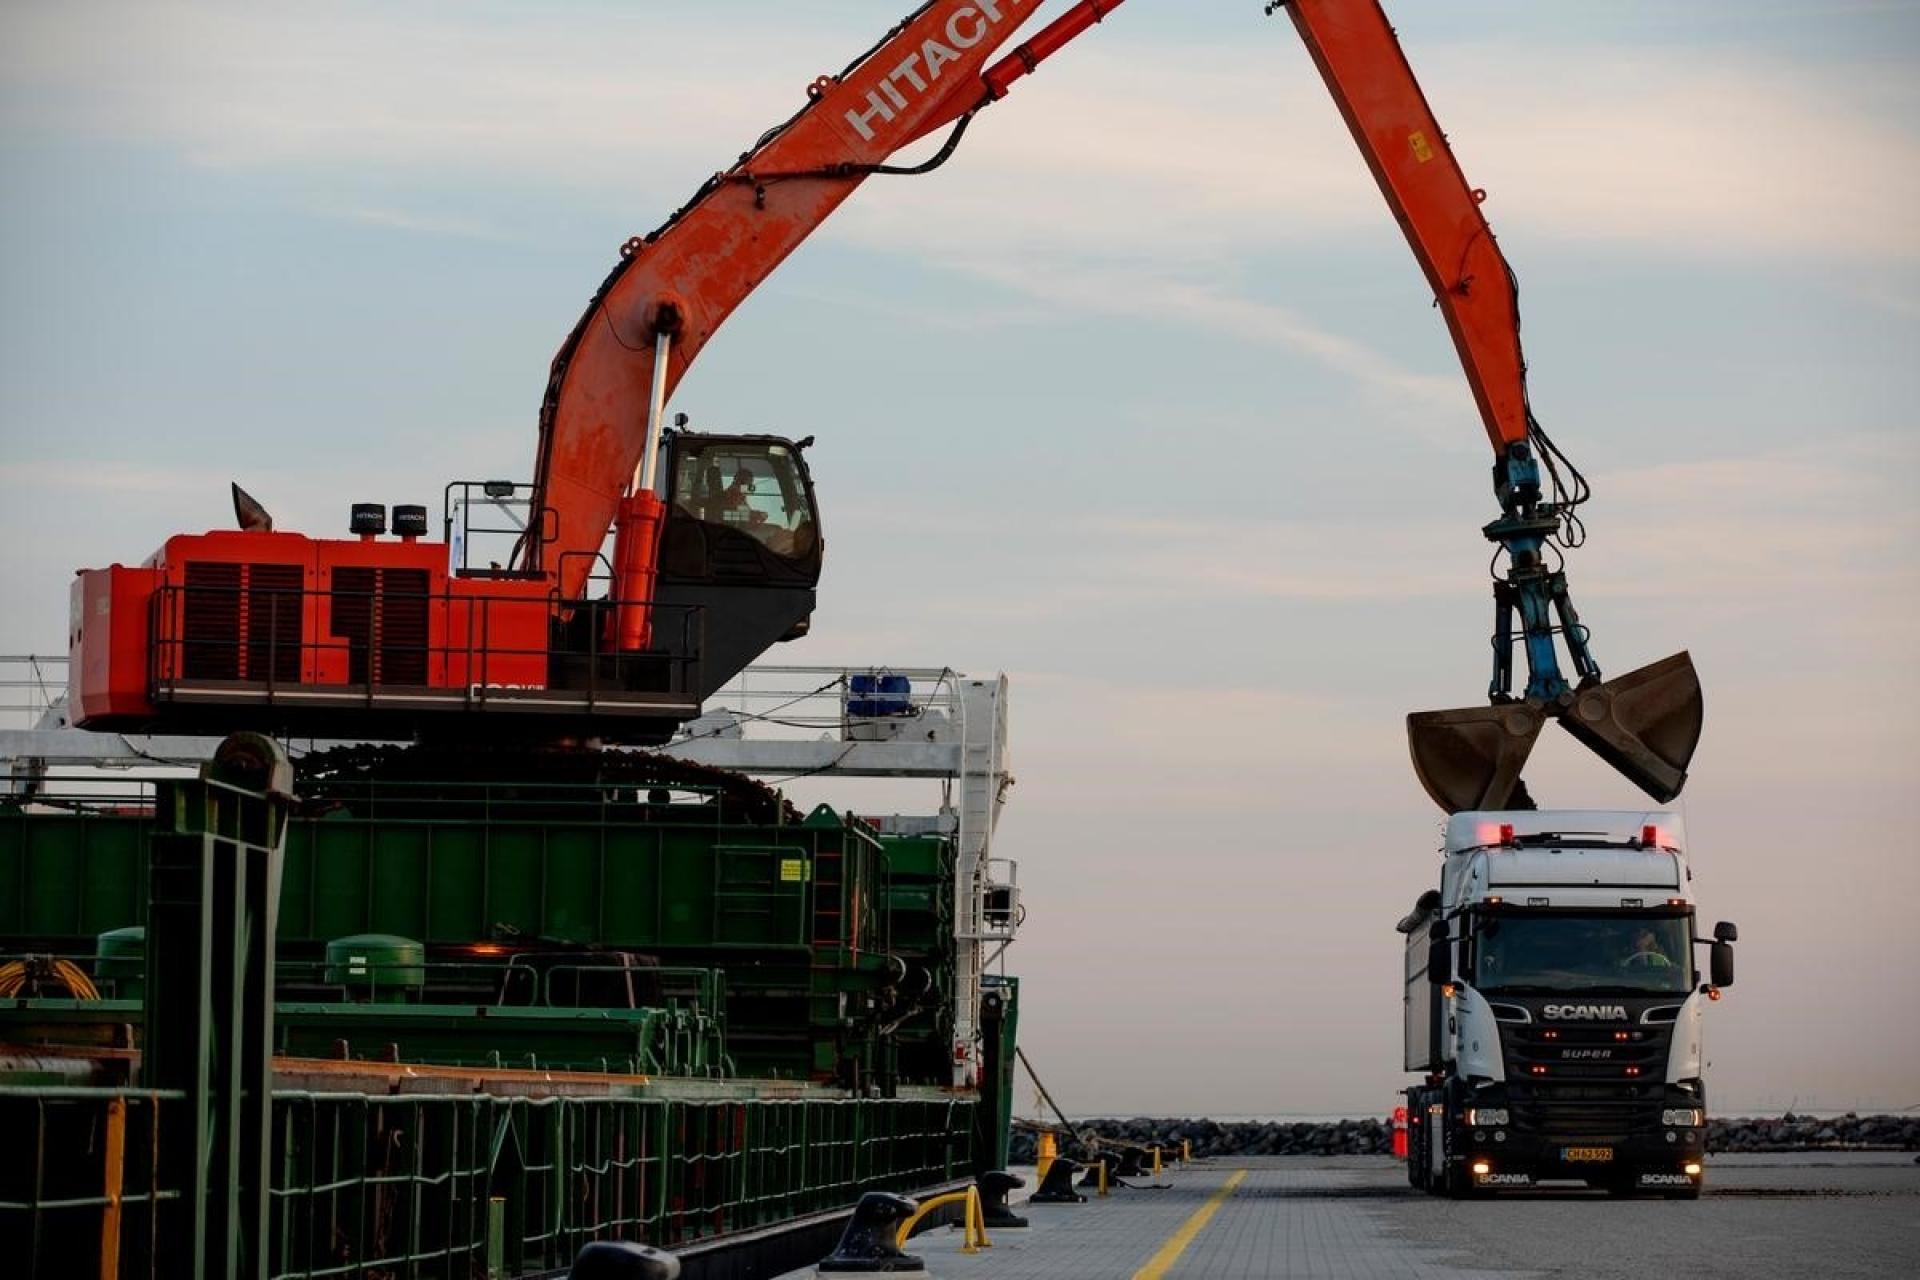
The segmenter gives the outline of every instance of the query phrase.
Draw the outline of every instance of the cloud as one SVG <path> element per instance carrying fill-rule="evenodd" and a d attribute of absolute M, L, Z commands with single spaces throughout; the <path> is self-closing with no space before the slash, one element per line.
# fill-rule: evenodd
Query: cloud
<path fill-rule="evenodd" d="M 1080 267 L 982 258 L 949 259 L 950 267 L 993 281 L 1002 287 L 1067 309 L 1185 325 L 1240 343 L 1285 350 L 1356 382 L 1388 413 L 1391 424 L 1446 452 L 1461 452 L 1472 444 L 1470 396 L 1462 376 L 1436 376 L 1411 372 L 1363 343 L 1313 325 L 1288 308 L 1168 274 L 1133 269 Z"/>
<path fill-rule="evenodd" d="M 323 216 L 368 226 L 427 235 L 486 241 L 502 241 L 507 237 L 500 231 L 476 220 L 417 214 L 401 210 L 361 206 L 338 208 L 325 208 L 320 211 Z"/>
<path fill-rule="evenodd" d="M 1749 254 L 1792 251 L 1827 258 L 1920 257 L 1907 223 L 1920 195 L 1920 137 L 1910 125 L 1912 90 L 1883 70 L 1829 71 L 1730 52 L 1707 67 L 1690 53 L 1548 45 L 1444 44 L 1411 50 L 1424 86 L 1470 179 L 1490 191 L 1489 217 L 1507 235 L 1639 243 L 1664 253 Z M 847 219 L 876 242 L 1022 254 L 1040 247 L 1082 256 L 1151 247 L 1157 255 L 1216 261 L 1256 244 L 1308 243 L 1361 231 L 1397 239 L 1391 220 L 1316 72 L 1296 43 L 1255 38 L 1235 47 L 1180 47 L 1142 67 L 1145 50 L 1082 49 L 987 114 L 939 185 L 897 183 L 848 207 Z"/>
<path fill-rule="evenodd" d="M 204 469 L 134 464 L 104 460 L 42 458 L 0 462 L 0 483 L 16 491 L 77 496 L 104 494 L 194 494 L 204 492 L 210 484 Z"/>
<path fill-rule="evenodd" d="M 686 190 L 799 104 L 804 85 L 879 34 L 868 13 L 743 5 L 723 23 L 675 11 L 621 9 L 427 12 L 333 5 L 323 13 L 149 1 L 10 10 L 1 61 L 9 133 L 105 136 L 172 147 L 203 164 L 388 176 L 428 185 L 454 178 L 569 188 L 625 208 L 636 194 Z M 1409 52 L 1471 178 L 1491 191 L 1490 215 L 1505 234 L 1634 243 L 1664 252 L 1915 261 L 1920 249 L 1907 224 L 1920 199 L 1920 159 L 1910 86 L 1886 67 L 1816 66 L 1727 49 L 1705 63 L 1694 49 L 1422 41 Z M 983 115 L 955 162 L 931 180 L 877 180 L 841 217 L 847 236 L 901 252 L 955 256 L 1083 257 L 1152 251 L 1162 258 L 1220 262 L 1253 247 L 1368 232 L 1391 237 L 1391 222 L 1302 47 L 1283 26 L 1194 15 L 1192 40 L 1172 43 L 1121 15 Z"/>

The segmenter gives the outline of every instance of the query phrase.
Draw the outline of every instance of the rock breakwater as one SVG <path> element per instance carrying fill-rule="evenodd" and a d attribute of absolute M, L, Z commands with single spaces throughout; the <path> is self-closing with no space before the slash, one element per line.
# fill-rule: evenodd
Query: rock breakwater
<path fill-rule="evenodd" d="M 1195 1157 L 1388 1154 L 1392 1148 L 1391 1124 L 1384 1118 L 1277 1122 L 1166 1118 L 1105 1118 L 1075 1122 L 1082 1135 L 1118 1142 L 1177 1150 L 1186 1139 Z M 1789 1114 L 1779 1117 L 1709 1119 L 1708 1148 L 1710 1152 L 1783 1152 L 1825 1150 L 1920 1150 L 1920 1116 L 1874 1115 L 1813 1118 Z M 1011 1163 L 1032 1164 L 1036 1139 L 1031 1132 L 1015 1132 Z"/>

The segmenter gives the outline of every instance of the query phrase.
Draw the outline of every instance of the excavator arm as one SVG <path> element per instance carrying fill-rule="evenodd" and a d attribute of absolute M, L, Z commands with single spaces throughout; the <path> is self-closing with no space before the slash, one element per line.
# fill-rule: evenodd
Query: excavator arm
<path fill-rule="evenodd" d="M 1697 677 L 1685 652 L 1604 682 L 1568 591 L 1561 550 L 1578 544 L 1582 532 L 1574 509 L 1588 497 L 1585 481 L 1541 428 L 1528 404 L 1516 281 L 1480 208 L 1487 194 L 1468 183 L 1377 0 L 1274 0 L 1265 10 L 1287 9 L 1424 272 L 1445 318 L 1494 453 L 1493 482 L 1502 513 L 1482 531 L 1507 554 L 1508 572 L 1496 582 L 1490 706 L 1411 714 L 1407 724 L 1415 771 L 1432 798 L 1451 811 L 1526 803 L 1519 773 L 1546 718 L 1557 718 L 1567 730 L 1662 803 L 1678 795 L 1701 730 L 1704 705 Z M 1515 623 L 1529 671 L 1523 695 L 1513 696 Z M 1561 671 L 1558 645 L 1566 647 L 1574 680 Z"/>
<path fill-rule="evenodd" d="M 562 599 L 577 599 L 625 495 L 646 489 L 663 404 L 708 340 L 739 304 L 867 179 L 874 174 L 924 172 L 945 160 L 975 111 L 1005 95 L 1014 83 L 1122 3 L 1118 0 L 1082 0 L 1005 57 L 988 62 L 1036 10 L 1040 0 L 931 0 L 840 74 L 816 79 L 800 112 L 762 137 L 734 166 L 714 176 L 659 231 L 631 241 L 555 357 L 541 413 L 532 510 L 542 513 L 522 551 L 522 566 L 556 578 Z M 945 147 L 925 164 L 903 169 L 886 165 L 896 151 L 945 127 L 954 128 Z"/>

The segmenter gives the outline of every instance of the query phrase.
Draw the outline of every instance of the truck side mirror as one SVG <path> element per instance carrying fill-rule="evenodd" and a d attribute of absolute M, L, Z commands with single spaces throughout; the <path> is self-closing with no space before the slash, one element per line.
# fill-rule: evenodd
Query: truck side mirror
<path fill-rule="evenodd" d="M 1730 987 L 1734 981 L 1734 949 L 1729 941 L 1721 940 L 1712 944 L 1710 951 L 1710 981 L 1714 987 Z"/>
<path fill-rule="evenodd" d="M 1713 936 L 1717 942 L 1730 943 L 1738 941 L 1738 930 L 1736 925 L 1730 922 L 1722 921 L 1714 925 Z"/>
<path fill-rule="evenodd" d="M 1443 984 L 1451 980 L 1451 958 L 1449 941 L 1443 936 L 1434 938 L 1429 945 L 1427 972 L 1430 983 L 1437 985 Z"/>

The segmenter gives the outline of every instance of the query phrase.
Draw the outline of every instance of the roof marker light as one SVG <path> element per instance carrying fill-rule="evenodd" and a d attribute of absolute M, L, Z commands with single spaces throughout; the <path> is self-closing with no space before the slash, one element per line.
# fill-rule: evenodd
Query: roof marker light
<path fill-rule="evenodd" d="M 1643 826 L 1641 837 L 1641 843 L 1644 848 L 1669 848 L 1671 844 L 1666 832 L 1656 824 L 1648 824 Z"/>
<path fill-rule="evenodd" d="M 1513 824 L 1498 824 L 1484 823 L 1477 826 L 1476 837 L 1481 846 L 1513 846 L 1516 842 Z"/>

